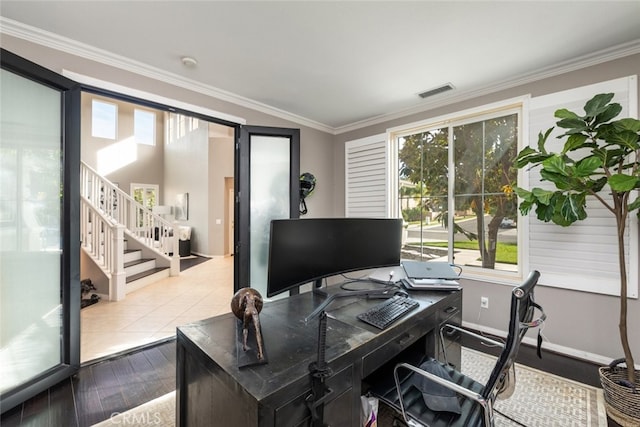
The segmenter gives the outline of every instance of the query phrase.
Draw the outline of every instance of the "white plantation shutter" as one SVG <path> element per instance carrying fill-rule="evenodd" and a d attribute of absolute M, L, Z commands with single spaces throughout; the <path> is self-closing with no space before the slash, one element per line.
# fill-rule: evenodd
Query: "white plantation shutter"
<path fill-rule="evenodd" d="M 541 271 L 544 285 L 619 296 L 619 275 L 616 225 L 613 215 L 595 198 L 589 196 L 587 206 L 588 218 L 565 227 L 539 221 L 532 210 L 528 217 L 529 267 Z M 624 107 L 619 117 L 637 117 L 637 86 L 636 77 L 632 76 L 543 96 L 532 98 L 530 103 L 529 120 L 529 145 L 537 147 L 538 133 L 554 126 L 557 120 L 554 116 L 556 109 L 565 108 L 578 114 L 584 114 L 583 105 L 597 93 L 615 93 L 614 100 Z M 628 294 L 632 297 L 638 297 L 638 223 L 635 212 L 629 218 L 625 237 L 626 241 L 625 251 L 628 277 Z M 540 181 L 539 167 L 530 170 L 521 186 L 555 189 L 552 184 Z M 555 138 L 563 131 L 556 128 L 548 139 L 546 146 L 549 151 L 560 151 L 564 140 Z"/>
<path fill-rule="evenodd" d="M 345 217 L 364 217 L 383 218 L 390 217 L 389 191 L 390 187 L 389 158 L 389 147 L 386 134 L 382 134 L 345 143 Z"/>

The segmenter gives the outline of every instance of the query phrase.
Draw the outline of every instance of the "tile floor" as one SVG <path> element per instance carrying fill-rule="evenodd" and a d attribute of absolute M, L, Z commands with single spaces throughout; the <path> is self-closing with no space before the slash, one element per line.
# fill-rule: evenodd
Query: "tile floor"
<path fill-rule="evenodd" d="M 156 341 L 174 335 L 177 326 L 230 311 L 230 302 L 233 295 L 233 257 L 211 259 L 181 272 L 180 276 L 166 278 L 144 288 L 128 294 L 124 300 L 119 302 L 102 301 L 81 310 L 81 363 L 83 363 L 131 348 Z"/>

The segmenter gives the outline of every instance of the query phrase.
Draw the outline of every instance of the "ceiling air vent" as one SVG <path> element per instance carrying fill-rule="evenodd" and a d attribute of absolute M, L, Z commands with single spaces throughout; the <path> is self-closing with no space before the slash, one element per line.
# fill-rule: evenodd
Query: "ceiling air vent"
<path fill-rule="evenodd" d="M 448 83 L 444 85 L 443 86 L 428 90 L 418 94 L 422 99 L 429 97 L 448 91 L 454 89 L 453 85 L 449 83 Z"/>

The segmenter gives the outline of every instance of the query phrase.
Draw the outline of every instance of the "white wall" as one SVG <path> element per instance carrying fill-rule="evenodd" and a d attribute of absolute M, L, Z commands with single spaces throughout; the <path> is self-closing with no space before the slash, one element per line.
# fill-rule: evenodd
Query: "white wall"
<path fill-rule="evenodd" d="M 165 143 L 165 174 L 164 178 L 165 186 L 165 203 L 175 207 L 177 194 L 188 193 L 188 220 L 175 220 L 177 224 L 191 227 L 191 251 L 204 254 L 210 254 L 208 235 L 209 231 L 208 211 L 209 199 L 209 149 L 208 126 L 204 125 L 188 133 L 183 137 L 173 141 L 169 144 Z"/>
<path fill-rule="evenodd" d="M 216 256 L 223 255 L 227 255 L 226 250 L 225 241 L 227 230 L 227 226 L 226 221 L 233 220 L 233 218 L 227 218 L 226 212 L 228 208 L 227 204 L 228 200 L 225 188 L 225 178 L 233 178 L 234 174 L 234 139 L 233 135 L 225 137 L 210 137 L 209 142 L 209 163 L 211 166 L 209 172 L 209 205 L 208 209 L 209 215 L 209 244 L 210 254 Z"/>

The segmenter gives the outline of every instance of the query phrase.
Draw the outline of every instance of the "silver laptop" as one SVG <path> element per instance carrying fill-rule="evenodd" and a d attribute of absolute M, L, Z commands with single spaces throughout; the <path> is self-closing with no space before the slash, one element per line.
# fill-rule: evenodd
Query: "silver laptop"
<path fill-rule="evenodd" d="M 457 280 L 459 277 L 458 273 L 446 262 L 424 262 L 408 260 L 402 260 L 401 263 L 407 277 L 410 289 L 447 290 L 457 290 L 461 288 Z"/>
<path fill-rule="evenodd" d="M 424 262 L 409 260 L 402 260 L 401 264 L 408 278 L 415 279 L 432 279 L 455 280 L 459 278 L 458 274 L 448 262 L 435 262 L 437 261 Z"/>

